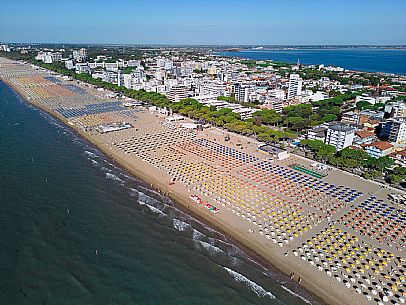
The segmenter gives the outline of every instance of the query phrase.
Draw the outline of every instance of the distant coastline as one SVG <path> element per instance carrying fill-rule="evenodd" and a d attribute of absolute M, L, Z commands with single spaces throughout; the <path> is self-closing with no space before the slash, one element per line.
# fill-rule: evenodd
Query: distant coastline
<path fill-rule="evenodd" d="M 386 49 L 375 47 L 377 48 L 349 48 L 351 47 L 321 48 L 316 48 L 279 48 L 266 49 L 265 47 L 260 49 L 256 48 L 221 51 L 214 52 L 211 54 L 228 57 L 235 57 L 256 60 L 271 60 L 288 63 L 295 63 L 299 60 L 301 64 L 310 65 L 330 65 L 338 67 L 342 67 L 347 70 L 374 73 L 384 73 L 398 75 L 406 75 L 406 48 Z"/>
<path fill-rule="evenodd" d="M 318 50 L 316 49 L 323 50 L 346 49 L 367 49 L 390 50 L 406 50 L 406 45 L 387 45 L 383 46 L 365 45 L 254 45 L 252 46 L 239 46 L 234 50 L 239 50 L 243 51 L 255 49 L 260 48 L 263 50 Z"/>

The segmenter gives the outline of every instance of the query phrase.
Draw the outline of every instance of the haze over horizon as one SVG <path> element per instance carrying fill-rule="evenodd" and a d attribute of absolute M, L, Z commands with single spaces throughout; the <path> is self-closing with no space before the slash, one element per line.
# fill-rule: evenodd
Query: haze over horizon
<path fill-rule="evenodd" d="M 239 0 L 233 1 L 188 1 L 184 0 L 170 1 L 120 1 L 114 2 L 102 0 L 98 1 L 92 0 L 84 2 L 75 0 L 63 3 L 44 0 L 34 2 L 4 0 L 0 2 L 0 41 L 9 42 L 44 43 L 81 43 L 114 44 L 233 45 L 355 45 L 406 45 L 406 20 L 403 15 L 406 10 L 406 2 L 398 0 L 379 1 L 375 0 L 362 0 L 355 2 L 347 0 L 334 2 L 318 0 L 310 1 L 267 1 L 261 0 L 248 2 Z"/>

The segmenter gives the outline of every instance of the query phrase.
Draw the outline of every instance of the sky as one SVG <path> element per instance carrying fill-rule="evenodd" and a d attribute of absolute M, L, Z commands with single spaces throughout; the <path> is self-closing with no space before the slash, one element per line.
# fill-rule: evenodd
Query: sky
<path fill-rule="evenodd" d="M 376 45 L 399 44 L 406 44 L 406 0 L 233 0 L 131 0 L 0 0 L 0 41 L 7 42 L 133 44 L 228 45 L 242 44 L 253 45 L 303 45 L 326 44 L 372 44 Z"/>

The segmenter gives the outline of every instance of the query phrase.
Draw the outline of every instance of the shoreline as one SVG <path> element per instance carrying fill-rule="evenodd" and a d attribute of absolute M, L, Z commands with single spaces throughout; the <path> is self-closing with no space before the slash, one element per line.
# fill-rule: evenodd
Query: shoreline
<path fill-rule="evenodd" d="M 285 276 L 287 280 L 290 280 L 288 275 L 296 271 L 286 266 L 268 251 L 252 242 L 236 233 L 232 227 L 228 226 L 215 224 L 209 216 L 201 211 L 198 207 L 190 203 L 188 199 L 172 192 L 162 183 L 145 173 L 131 165 L 124 160 L 109 152 L 109 150 L 99 142 L 91 138 L 90 135 L 82 130 L 74 128 L 65 118 L 40 104 L 27 100 L 20 90 L 1 77 L 0 80 L 12 90 L 26 103 L 35 107 L 40 110 L 57 119 L 77 135 L 83 140 L 98 150 L 109 160 L 120 169 L 144 183 L 146 187 L 152 190 L 157 191 L 163 196 L 165 196 L 171 200 L 177 208 L 220 233 L 226 235 L 230 242 L 243 251 L 257 263 L 272 271 L 275 271 L 281 275 Z M 315 301 L 319 304 L 334 305 L 343 305 L 341 301 L 334 298 L 325 293 L 315 285 L 312 285 L 310 281 L 306 280 L 305 275 L 301 275 L 302 280 L 300 284 L 292 281 L 293 285 L 297 285 L 311 296 L 313 301 Z M 166 193 L 160 193 L 164 189 Z M 289 284 L 287 288 L 292 288 Z M 283 285 L 278 282 L 279 285 Z"/>
<path fill-rule="evenodd" d="M 233 233 L 233 229 L 229 227 L 224 228 L 215 223 L 207 216 L 199 212 L 200 209 L 193 205 L 185 198 L 170 192 L 166 193 L 162 193 L 162 189 L 168 189 L 163 184 L 127 163 L 126 161 L 108 152 L 101 144 L 96 141 L 92 141 L 88 134 L 79 129 L 73 128 L 63 117 L 56 114 L 40 104 L 30 102 L 14 87 L 5 80 L 0 78 L 0 80 L 12 90 L 26 103 L 33 106 L 42 111 L 55 118 L 78 136 L 88 145 L 93 147 L 103 154 L 103 157 L 110 161 L 121 170 L 135 178 L 144 184 L 144 187 L 157 192 L 162 196 L 169 198 L 173 203 L 175 207 L 180 209 L 181 211 L 227 237 L 231 243 L 249 256 L 256 263 L 271 271 L 275 272 L 280 276 L 285 277 L 285 280 L 290 281 L 289 285 L 284 286 L 275 279 L 271 278 L 281 286 L 289 289 L 304 298 L 300 293 L 302 291 L 293 291 L 292 288 L 305 291 L 313 299 L 309 301 L 315 301 L 319 304 L 342 305 L 342 303 L 336 302 L 333 298 L 326 303 L 326 300 L 331 298 L 326 294 L 323 299 L 318 293 L 323 294 L 320 290 L 317 294 L 313 290 L 318 290 L 303 278 L 300 285 L 289 278 L 288 274 L 293 273 L 293 270 L 284 267 L 282 261 L 277 264 L 273 261 L 260 254 L 262 252 L 267 253 L 266 248 L 259 251 L 255 250 L 255 245 L 246 239 L 237 238 L 239 236 Z M 251 243 L 251 246 L 246 245 Z"/>
<path fill-rule="evenodd" d="M 324 295 L 324 293 L 315 286 L 312 285 L 303 278 L 300 284 L 290 279 L 288 274 L 292 274 L 294 270 L 285 267 L 282 262 L 276 263 L 276 256 L 274 261 L 266 258 L 266 249 L 257 248 L 255 244 L 246 239 L 240 238 L 237 234 L 233 234 L 233 228 L 229 227 L 220 226 L 216 224 L 205 214 L 199 213 L 200 209 L 194 205 L 190 204 L 188 199 L 171 192 L 162 193 L 162 189 L 168 191 L 168 189 L 165 185 L 129 164 L 124 160 L 111 153 L 106 149 L 97 141 L 92 140 L 90 136 L 82 130 L 74 128 L 72 125 L 68 124 L 66 119 L 49 109 L 38 103 L 34 103 L 25 98 L 19 90 L 1 77 L 0 80 L 10 88 L 23 102 L 36 108 L 55 118 L 87 144 L 102 153 L 103 157 L 119 168 L 119 170 L 124 171 L 145 185 L 142 186 L 157 192 L 162 196 L 169 198 L 176 208 L 188 215 L 227 237 L 231 243 L 249 256 L 257 264 L 283 277 L 288 281 L 289 285 L 284 286 L 275 279 L 271 278 L 281 286 L 285 287 L 304 298 L 301 294 L 301 290 L 306 292 L 307 297 L 311 296 L 311 301 L 315 301 L 320 305 L 343 305 L 327 295 L 320 297 L 319 294 Z"/>

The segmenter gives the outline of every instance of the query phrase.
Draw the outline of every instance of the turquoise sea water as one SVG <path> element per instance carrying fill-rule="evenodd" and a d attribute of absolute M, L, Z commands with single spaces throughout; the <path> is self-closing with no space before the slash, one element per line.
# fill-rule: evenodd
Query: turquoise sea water
<path fill-rule="evenodd" d="M 341 48 L 339 49 L 307 49 L 285 50 L 246 50 L 239 52 L 219 52 L 217 55 L 239 57 L 257 60 L 272 60 L 284 62 L 296 63 L 299 59 L 301 63 L 309 65 L 313 64 L 317 65 L 320 64 L 338 66 L 348 69 L 370 72 L 382 72 L 406 75 L 406 49 L 385 49 L 353 49 Z"/>
<path fill-rule="evenodd" d="M 4 84 L 0 82 L 0 304 L 70 304 L 175 304 L 179 305 L 230 304 L 288 304 L 295 305 L 306 304 L 311 297 L 283 275 L 263 267 L 230 242 L 228 238 L 178 210 L 171 201 L 153 192 L 109 162 L 101 153 L 51 116 L 27 104 Z M 300 298 L 293 293 L 300 293 Z"/>

